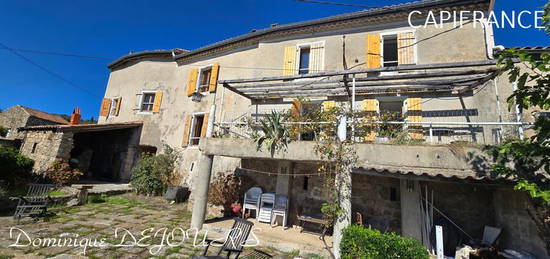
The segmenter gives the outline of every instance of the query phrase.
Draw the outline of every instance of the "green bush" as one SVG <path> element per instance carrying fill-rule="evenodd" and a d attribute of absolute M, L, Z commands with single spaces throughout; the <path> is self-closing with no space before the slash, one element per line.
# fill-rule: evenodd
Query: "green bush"
<path fill-rule="evenodd" d="M 346 259 L 352 259 L 356 258 L 367 259 L 391 259 L 396 258 L 419 259 L 429 259 L 429 254 L 422 244 L 415 240 L 410 238 L 404 238 L 394 233 L 381 233 L 377 230 L 372 229 L 357 225 L 351 225 L 343 230 L 343 235 L 340 247 L 341 258 Z"/>
<path fill-rule="evenodd" d="M 17 150 L 11 147 L 0 146 L 0 186 L 7 191 L 10 191 L 15 189 L 24 187 L 28 183 L 32 181 L 35 176 L 32 172 L 34 161 L 26 156 L 19 154 Z"/>
<path fill-rule="evenodd" d="M 8 129 L 2 126 L 0 126 L 0 137 L 6 137 L 8 133 Z"/>
<path fill-rule="evenodd" d="M 154 155 L 155 154 L 144 153 L 137 164 L 132 170 L 131 184 L 139 194 L 159 195 L 166 191 L 167 188 L 173 177 L 173 173 L 177 159 L 177 155 L 172 148 L 165 146 L 165 153 Z"/>
<path fill-rule="evenodd" d="M 55 160 L 51 165 L 46 171 L 45 174 L 46 177 L 55 183 L 61 185 L 69 185 L 78 180 L 83 174 L 82 172 L 77 169 L 72 169 L 68 163 L 61 160 Z"/>

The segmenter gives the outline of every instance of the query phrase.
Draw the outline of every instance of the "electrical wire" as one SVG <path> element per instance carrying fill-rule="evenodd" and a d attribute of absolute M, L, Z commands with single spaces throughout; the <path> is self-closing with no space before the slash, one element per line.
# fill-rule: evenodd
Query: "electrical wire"
<path fill-rule="evenodd" d="M 368 8 L 374 8 L 376 7 L 364 5 L 358 4 L 352 4 L 336 2 L 323 1 L 309 0 L 295 0 L 296 2 L 300 2 L 318 4 L 330 5 L 345 6 L 349 7 Z"/>
<path fill-rule="evenodd" d="M 0 47 L 6 49 L 15 55 L 29 63 L 54 77 L 55 77 L 69 85 L 86 93 L 92 96 L 97 97 L 101 97 L 87 89 L 82 87 L 71 81 L 67 79 L 61 75 L 37 63 L 23 55 L 19 53 L 14 49 L 10 48 L 4 44 L 0 42 Z"/>
<path fill-rule="evenodd" d="M 40 50 L 27 49 L 15 48 L 9 48 L 5 46 L 4 45 L 1 49 L 10 50 L 14 50 L 18 52 L 26 52 L 31 53 L 42 54 L 58 56 L 72 57 L 79 58 L 91 59 L 104 60 L 108 60 L 115 59 L 110 57 L 105 57 L 91 56 L 75 54 L 67 53 L 56 52 Z"/>

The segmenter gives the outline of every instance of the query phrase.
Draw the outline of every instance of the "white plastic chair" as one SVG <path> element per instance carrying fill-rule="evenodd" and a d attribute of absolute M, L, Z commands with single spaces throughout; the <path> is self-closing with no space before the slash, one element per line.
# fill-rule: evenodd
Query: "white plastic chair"
<path fill-rule="evenodd" d="M 273 193 L 263 193 L 261 196 L 260 207 L 260 211 L 258 217 L 258 221 L 261 222 L 267 223 L 271 223 L 272 211 L 274 206 L 275 200 L 275 194 Z"/>
<path fill-rule="evenodd" d="M 275 197 L 275 202 L 274 206 L 272 210 L 272 220 L 271 225 L 273 228 L 273 225 L 276 221 L 276 217 L 278 216 L 282 216 L 283 218 L 282 224 L 284 228 L 286 228 L 288 211 L 288 199 L 287 195 L 279 194 L 278 193 Z"/>
<path fill-rule="evenodd" d="M 254 210 L 255 212 L 255 216 L 258 217 L 260 204 L 260 198 L 263 192 L 261 188 L 259 187 L 252 187 L 246 192 L 244 196 L 242 217 L 244 218 L 246 213 L 245 213 L 248 208 L 249 212 L 250 210 Z"/>

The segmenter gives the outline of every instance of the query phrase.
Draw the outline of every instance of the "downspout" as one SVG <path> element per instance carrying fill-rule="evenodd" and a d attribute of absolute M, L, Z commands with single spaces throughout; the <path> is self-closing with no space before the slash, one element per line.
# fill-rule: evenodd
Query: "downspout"
<path fill-rule="evenodd" d="M 486 18 L 483 18 L 482 23 L 481 23 L 485 40 L 484 41 L 486 49 L 486 56 L 489 60 L 493 60 L 494 58 L 494 50 L 493 50 L 495 46 L 494 39 L 493 26 L 489 26 L 488 22 Z"/>
<path fill-rule="evenodd" d="M 498 77 L 495 77 L 493 80 L 494 87 L 495 91 L 496 103 L 498 114 L 498 122 L 503 122 L 501 109 L 500 102 L 500 98 L 498 88 Z M 497 135 L 497 143 L 500 143 L 502 140 L 502 134 L 504 131 L 503 127 L 504 126 L 500 125 L 500 130 Z"/>
<path fill-rule="evenodd" d="M 517 103 L 517 98 L 515 101 L 514 109 L 515 107 L 516 118 L 516 122 L 521 122 L 521 119 L 522 115 L 520 111 L 519 106 Z M 524 131 L 522 125 L 519 125 L 518 128 L 518 134 L 520 139 L 523 140 L 524 138 Z M 512 85 L 512 86 L 514 93 L 517 89 L 517 82 L 513 82 Z"/>

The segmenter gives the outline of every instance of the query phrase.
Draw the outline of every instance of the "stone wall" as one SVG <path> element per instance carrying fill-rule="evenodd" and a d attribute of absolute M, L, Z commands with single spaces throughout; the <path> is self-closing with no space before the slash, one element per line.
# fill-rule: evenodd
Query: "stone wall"
<path fill-rule="evenodd" d="M 486 185 L 477 185 L 461 183 L 429 182 L 421 182 L 420 184 L 422 193 L 425 193 L 425 186 L 428 185 L 428 194 L 430 197 L 433 189 L 433 198 L 435 207 L 444 213 L 459 226 L 474 238 L 482 238 L 484 226 L 495 226 L 495 212 L 493 204 L 493 188 Z M 442 217 L 435 213 L 434 216 L 434 223 Z"/>
<path fill-rule="evenodd" d="M 39 131 L 28 131 L 24 133 L 26 135 L 21 147 L 20 152 L 35 161 L 33 171 L 37 173 L 42 173 L 57 159 L 61 159 L 68 160 L 70 157 L 70 153 L 72 149 L 73 138 L 73 134 L 69 132 Z"/>
<path fill-rule="evenodd" d="M 401 232 L 401 220 L 400 189 L 400 180 L 394 178 L 373 176 L 357 174 L 352 174 L 352 213 L 358 212 L 362 214 L 363 218 L 363 224 L 367 225 L 385 232 L 388 231 L 399 233 Z"/>
<path fill-rule="evenodd" d="M 500 243 L 503 247 L 516 250 L 522 250 L 527 251 L 537 256 L 537 258 L 548 258 L 550 255 L 546 254 L 544 243 L 540 238 L 537 232 L 536 225 L 527 212 L 526 207 L 529 201 L 527 197 L 524 193 L 510 189 L 498 189 L 494 191 L 493 199 L 495 210 L 495 219 L 496 225 L 503 228 L 503 231 L 500 239 Z"/>
<path fill-rule="evenodd" d="M 0 126 L 7 127 L 5 128 L 11 129 L 10 133 L 8 137 L 11 138 L 15 138 L 17 135 L 17 128 L 26 126 L 29 115 L 22 108 L 18 106 L 14 106 L 4 111 L 0 112 Z"/>

